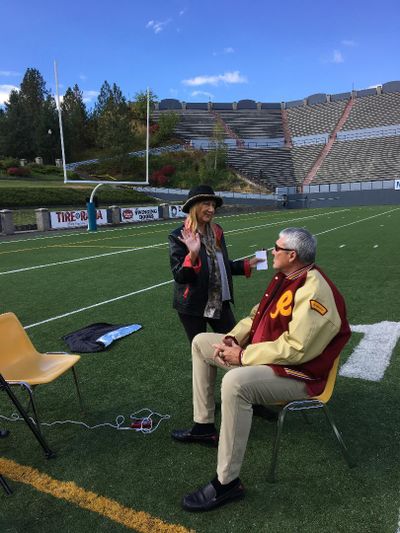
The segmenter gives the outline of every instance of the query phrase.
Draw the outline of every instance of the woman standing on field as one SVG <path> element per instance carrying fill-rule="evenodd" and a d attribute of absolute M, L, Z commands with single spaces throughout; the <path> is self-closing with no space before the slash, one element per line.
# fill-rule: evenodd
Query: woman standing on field
<path fill-rule="evenodd" d="M 255 258 L 235 261 L 229 259 L 222 228 L 217 224 L 212 222 L 216 208 L 221 206 L 223 202 L 221 197 L 216 196 L 212 188 L 206 185 L 200 185 L 190 190 L 182 211 L 188 214 L 184 224 L 169 234 L 171 271 L 175 280 L 173 306 L 177 311 L 190 343 L 197 333 L 206 332 L 208 322 L 215 333 L 227 333 L 237 324 L 229 303 L 233 301 L 233 290 L 232 275 L 251 276 L 251 268 L 260 260 Z"/>

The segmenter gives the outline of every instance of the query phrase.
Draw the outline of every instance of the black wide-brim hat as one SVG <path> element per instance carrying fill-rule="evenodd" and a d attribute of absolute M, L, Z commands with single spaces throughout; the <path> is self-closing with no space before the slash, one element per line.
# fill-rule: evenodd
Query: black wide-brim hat
<path fill-rule="evenodd" d="M 199 202 L 211 200 L 216 203 L 216 207 L 220 207 L 223 203 L 222 198 L 216 195 L 214 191 L 210 186 L 206 185 L 200 185 L 193 188 L 189 191 L 187 200 L 182 207 L 182 211 L 185 213 L 189 213 L 191 207 Z"/>

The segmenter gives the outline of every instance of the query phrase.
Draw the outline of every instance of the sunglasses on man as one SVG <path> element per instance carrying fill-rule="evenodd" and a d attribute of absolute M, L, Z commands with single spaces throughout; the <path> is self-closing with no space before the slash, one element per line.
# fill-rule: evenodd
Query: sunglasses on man
<path fill-rule="evenodd" d="M 284 248 L 279 246 L 275 243 L 274 248 L 276 252 L 281 251 L 288 251 L 286 252 L 295 251 L 292 249 Z"/>

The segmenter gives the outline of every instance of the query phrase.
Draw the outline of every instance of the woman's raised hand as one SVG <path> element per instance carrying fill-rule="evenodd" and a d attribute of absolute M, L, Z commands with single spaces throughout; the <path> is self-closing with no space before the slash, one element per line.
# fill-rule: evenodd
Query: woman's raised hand
<path fill-rule="evenodd" d="M 190 253 L 192 264 L 196 264 L 195 263 L 199 254 L 200 248 L 200 235 L 191 231 L 191 230 L 184 228 L 181 232 L 181 237 L 178 239 L 185 244 L 187 248 Z"/>

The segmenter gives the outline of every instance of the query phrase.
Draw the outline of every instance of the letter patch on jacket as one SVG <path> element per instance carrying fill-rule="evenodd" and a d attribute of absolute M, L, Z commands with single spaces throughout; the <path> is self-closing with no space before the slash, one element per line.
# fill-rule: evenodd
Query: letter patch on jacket
<path fill-rule="evenodd" d="M 270 317 L 273 319 L 277 317 L 279 313 L 284 316 L 290 316 L 292 312 L 292 306 L 293 296 L 292 291 L 288 290 L 283 293 L 279 299 L 276 304 L 276 308 L 274 312 L 270 312 Z"/>
<path fill-rule="evenodd" d="M 322 304 L 315 300 L 310 300 L 310 308 L 316 311 L 323 316 L 324 315 L 328 312 L 327 308 L 322 305 Z"/>

